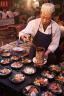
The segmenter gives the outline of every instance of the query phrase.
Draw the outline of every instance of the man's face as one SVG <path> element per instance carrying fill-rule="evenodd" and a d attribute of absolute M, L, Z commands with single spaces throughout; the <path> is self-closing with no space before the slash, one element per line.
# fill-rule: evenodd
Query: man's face
<path fill-rule="evenodd" d="M 50 24 L 52 16 L 50 13 L 44 12 L 45 13 L 41 13 L 40 18 L 41 16 L 41 21 L 43 25 L 48 26 Z"/>

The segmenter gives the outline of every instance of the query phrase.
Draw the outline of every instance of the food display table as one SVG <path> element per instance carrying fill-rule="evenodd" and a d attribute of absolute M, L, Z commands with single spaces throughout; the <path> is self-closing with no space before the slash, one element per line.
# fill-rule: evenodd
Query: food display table
<path fill-rule="evenodd" d="M 10 44 L 5 45 L 0 48 L 1 52 L 0 52 L 0 84 L 2 84 L 7 87 L 12 91 L 13 89 L 13 93 L 16 92 L 18 93 L 18 96 L 21 95 L 19 96 L 23 96 L 22 94 L 26 95 L 27 96 L 64 96 L 64 74 L 62 69 L 61 71 L 61 66 L 57 64 L 50 64 L 52 65 L 47 64 L 47 63 L 43 65 L 40 67 L 33 66 L 35 65 L 33 61 L 28 58 L 29 48 L 30 50 L 30 45 L 22 42 L 22 41 L 17 40 L 17 41 L 9 43 Z M 12 65 L 13 63 L 17 64 L 17 62 L 22 63 L 19 65 L 23 65 L 22 66 L 18 68 L 18 66 L 14 65 L 13 67 Z M 14 75 L 18 74 L 16 73 L 20 74 L 20 76 L 14 79 Z M 8 74 L 5 68 L 8 68 L 9 73 Z M 46 91 L 46 94 L 51 94 L 49 95 L 42 95 L 45 94 Z M 21 77 L 21 73 L 22 75 L 23 73 L 23 77 L 21 78 L 20 77 Z M 20 80 L 21 81 L 17 81 L 18 79 L 19 78 L 20 78 L 20 79 Z M 19 58 L 17 58 L 13 56 L 17 56 Z M 62 78 L 58 79 L 60 75 L 60 77 Z M 4 71 L 1 70 L 2 69 L 4 69 Z M 62 79 L 62 80 L 59 79 L 63 78 Z M 5 60 L 8 59 L 7 61 Z M 9 59 L 9 63 L 8 61 Z M 26 87 L 27 86 L 29 87 Z M 33 87 L 35 88 L 32 88 Z M 34 94 L 36 95 L 33 95 Z"/>

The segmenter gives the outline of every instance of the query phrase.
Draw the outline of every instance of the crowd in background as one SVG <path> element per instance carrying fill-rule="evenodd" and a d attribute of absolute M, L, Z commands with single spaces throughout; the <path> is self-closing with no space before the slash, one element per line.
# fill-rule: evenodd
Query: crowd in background
<path fill-rule="evenodd" d="M 19 12 L 16 10 L 13 11 L 5 9 L 1 10 L 3 9 L 0 9 L 0 17 L 1 19 L 12 18 L 19 15 Z"/>

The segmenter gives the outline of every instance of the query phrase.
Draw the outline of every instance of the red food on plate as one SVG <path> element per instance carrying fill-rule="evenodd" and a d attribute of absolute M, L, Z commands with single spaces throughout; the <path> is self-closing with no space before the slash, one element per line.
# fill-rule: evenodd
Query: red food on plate
<path fill-rule="evenodd" d="M 44 70 L 42 73 L 42 75 L 46 77 L 51 79 L 54 78 L 54 74 L 51 72 L 47 70 Z"/>
<path fill-rule="evenodd" d="M 13 83 L 19 83 L 23 81 L 24 81 L 25 77 L 24 74 L 18 73 L 15 74 L 10 78 Z"/>
<path fill-rule="evenodd" d="M 9 52 L 3 52 L 2 55 L 3 57 L 7 57 L 11 56 L 11 53 Z"/>
<path fill-rule="evenodd" d="M 60 76 L 60 75 L 56 77 L 56 81 L 57 80 L 63 84 L 64 84 L 64 76 Z"/>
<path fill-rule="evenodd" d="M 23 93 L 28 96 L 32 96 L 34 92 L 35 96 L 36 96 L 37 93 L 38 95 L 39 91 L 36 87 L 32 85 L 30 85 L 26 86 L 23 90 Z"/>
<path fill-rule="evenodd" d="M 0 70 L 0 75 L 5 76 L 3 75 L 7 75 L 11 73 L 11 70 L 8 68 L 3 68 L 1 69 Z"/>
<path fill-rule="evenodd" d="M 62 93 L 62 91 L 61 87 L 58 83 L 54 82 L 52 82 L 51 84 L 50 82 L 49 88 L 52 92 L 57 93 Z"/>
<path fill-rule="evenodd" d="M 40 86 L 42 85 L 45 86 L 48 84 L 48 79 L 46 78 L 35 78 L 34 83 L 35 85 Z"/>
<path fill-rule="evenodd" d="M 47 92 L 43 92 L 42 91 L 41 96 L 55 96 L 49 91 L 45 91 Z"/>
<path fill-rule="evenodd" d="M 11 64 L 11 67 L 14 68 L 20 68 L 24 65 L 23 64 L 19 62 L 15 62 Z"/>
<path fill-rule="evenodd" d="M 10 59 L 6 58 L 7 59 L 2 59 L 0 62 L 2 65 L 6 65 L 10 63 Z"/>
<path fill-rule="evenodd" d="M 57 65 L 51 65 L 50 67 L 51 71 L 53 71 L 60 72 L 61 70 L 61 68 Z"/>
<path fill-rule="evenodd" d="M 19 60 L 20 58 L 21 57 L 15 55 L 11 57 L 11 60 Z"/>

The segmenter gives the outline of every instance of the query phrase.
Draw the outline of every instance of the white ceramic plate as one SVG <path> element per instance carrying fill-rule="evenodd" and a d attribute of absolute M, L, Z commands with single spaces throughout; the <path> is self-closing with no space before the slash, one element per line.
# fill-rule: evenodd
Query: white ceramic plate
<path fill-rule="evenodd" d="M 15 48 L 14 46 L 13 51 L 16 51 L 21 52 L 25 50 L 24 48 L 16 47 Z"/>
<path fill-rule="evenodd" d="M 35 56 L 33 59 L 33 63 L 37 63 L 37 60 Z M 47 63 L 47 59 L 44 58 L 44 62 L 43 65 Z"/>

